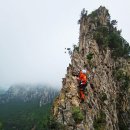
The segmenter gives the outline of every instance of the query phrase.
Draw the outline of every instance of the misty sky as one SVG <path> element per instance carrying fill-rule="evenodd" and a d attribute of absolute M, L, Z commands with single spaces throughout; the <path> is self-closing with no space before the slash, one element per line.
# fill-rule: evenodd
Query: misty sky
<path fill-rule="evenodd" d="M 61 83 L 62 79 L 65 75 L 67 67 L 70 61 L 69 55 L 64 53 L 65 51 L 64 47 L 72 47 L 73 45 L 78 43 L 79 31 L 79 26 L 77 22 L 80 17 L 80 11 L 84 8 L 90 12 L 96 9 L 101 5 L 105 6 L 109 9 L 112 19 L 116 19 L 118 22 L 118 29 L 122 29 L 122 34 L 125 39 L 130 43 L 130 1 L 128 0 L 0 0 L 0 86 L 8 87 L 9 85 L 21 83 L 46 83 L 57 86 L 61 87 Z"/>

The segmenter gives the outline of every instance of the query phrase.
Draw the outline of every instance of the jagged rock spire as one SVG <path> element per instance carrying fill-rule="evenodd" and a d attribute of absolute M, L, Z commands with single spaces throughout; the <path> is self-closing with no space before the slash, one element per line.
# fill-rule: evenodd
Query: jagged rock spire
<path fill-rule="evenodd" d="M 86 40 L 84 39 L 88 34 L 88 37 L 92 37 L 91 36 L 90 34 L 94 33 L 92 32 L 95 31 L 97 27 L 102 25 L 103 26 L 107 26 L 108 24 L 109 22 L 110 24 L 110 16 L 108 10 L 104 7 L 100 6 L 97 10 L 93 11 L 92 13 L 88 15 L 84 14 L 82 14 L 80 21 L 79 19 L 80 23 L 80 29 L 79 44 L 79 49 L 80 51 L 85 48 L 84 41 Z"/>

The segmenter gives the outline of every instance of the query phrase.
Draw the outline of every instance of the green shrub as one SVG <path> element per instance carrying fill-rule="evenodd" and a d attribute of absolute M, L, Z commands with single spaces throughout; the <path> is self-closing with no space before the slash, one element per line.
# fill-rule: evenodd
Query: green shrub
<path fill-rule="evenodd" d="M 87 9 L 86 11 L 84 7 L 81 12 L 80 19 L 78 20 L 78 24 L 80 24 L 82 18 L 87 16 Z"/>
<path fill-rule="evenodd" d="M 82 121 L 84 117 L 82 112 L 81 111 L 79 107 L 73 107 L 72 110 L 72 117 L 73 117 L 75 122 L 78 123 L 80 123 Z"/>
<path fill-rule="evenodd" d="M 111 23 L 112 26 L 114 26 L 118 23 L 117 22 L 116 20 L 112 20 Z"/>
<path fill-rule="evenodd" d="M 115 78 L 118 80 L 122 79 L 124 76 L 123 71 L 121 70 L 116 70 L 114 74 Z"/>
<path fill-rule="evenodd" d="M 126 72 L 125 74 L 123 70 L 118 69 L 114 71 L 113 74 L 115 78 L 119 81 L 120 81 L 122 89 L 124 90 L 128 90 L 129 86 L 130 78 L 127 74 Z"/>
<path fill-rule="evenodd" d="M 73 45 L 74 51 L 75 49 L 78 53 L 79 51 L 79 47 L 77 45 Z"/>
<path fill-rule="evenodd" d="M 113 26 L 116 25 L 117 21 L 116 20 L 112 20 L 111 23 L 109 21 L 108 26 L 98 26 L 96 30 L 93 34 L 93 37 L 99 45 L 99 46 L 104 48 L 109 47 L 112 51 L 112 56 L 115 57 L 128 57 L 130 52 L 130 48 L 129 43 L 121 36 L 121 32 L 119 29 L 118 31 L 116 27 Z"/>
<path fill-rule="evenodd" d="M 106 114 L 102 111 L 99 113 L 99 117 L 94 119 L 93 125 L 95 130 L 105 130 L 106 120 Z"/>
<path fill-rule="evenodd" d="M 0 130 L 3 130 L 3 125 L 0 121 Z"/>
<path fill-rule="evenodd" d="M 98 14 L 97 10 L 93 11 L 92 12 L 89 16 L 93 18 L 97 16 Z"/>
<path fill-rule="evenodd" d="M 104 93 L 102 93 L 100 98 L 102 102 L 103 100 L 103 103 L 106 99 L 107 101 L 107 95 Z"/>
<path fill-rule="evenodd" d="M 89 53 L 87 56 L 87 59 L 90 61 L 93 57 L 94 54 L 93 53 Z"/>
<path fill-rule="evenodd" d="M 49 120 L 48 118 L 48 123 L 45 129 L 46 130 L 66 130 L 66 129 L 65 125 L 58 122 L 56 120 L 54 116 L 50 115 Z"/>
<path fill-rule="evenodd" d="M 96 30 L 93 35 L 94 38 L 100 46 L 105 47 L 107 47 L 109 43 L 109 39 L 108 34 L 109 36 L 109 31 L 107 27 L 103 26 L 99 26 Z"/>

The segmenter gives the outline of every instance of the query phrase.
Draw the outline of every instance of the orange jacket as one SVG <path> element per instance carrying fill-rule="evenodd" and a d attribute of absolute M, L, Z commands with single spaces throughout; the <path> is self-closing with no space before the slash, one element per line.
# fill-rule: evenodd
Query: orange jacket
<path fill-rule="evenodd" d="M 86 84 L 87 82 L 87 78 L 86 74 L 85 74 L 80 71 L 79 77 L 79 81 L 80 80 L 82 84 Z"/>

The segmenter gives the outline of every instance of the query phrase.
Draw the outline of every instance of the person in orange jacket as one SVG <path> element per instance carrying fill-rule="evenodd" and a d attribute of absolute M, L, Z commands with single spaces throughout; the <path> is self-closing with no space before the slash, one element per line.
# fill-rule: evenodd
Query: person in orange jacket
<path fill-rule="evenodd" d="M 87 77 L 86 72 L 87 74 L 86 70 L 81 70 L 83 71 L 80 71 L 78 79 L 79 81 L 79 91 L 81 102 L 84 102 L 85 97 L 85 93 L 84 92 L 87 85 Z"/>

